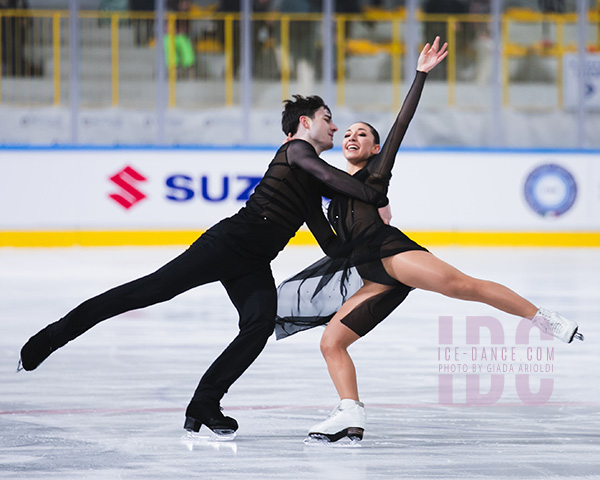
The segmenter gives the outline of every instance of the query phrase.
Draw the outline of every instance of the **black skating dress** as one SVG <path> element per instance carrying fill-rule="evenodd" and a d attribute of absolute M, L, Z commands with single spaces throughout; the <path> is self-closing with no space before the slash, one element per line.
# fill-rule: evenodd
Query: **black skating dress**
<path fill-rule="evenodd" d="M 393 287 L 363 302 L 341 321 L 359 335 L 363 336 L 392 312 L 406 297 L 412 289 L 389 276 L 383 266 L 381 259 L 404 252 L 415 250 L 427 251 L 397 228 L 383 223 L 375 206 L 341 195 L 334 195 L 328 207 L 328 219 L 342 242 L 352 247 L 351 255 L 341 258 L 325 257 L 283 282 L 278 288 L 278 312 L 276 322 L 276 335 L 279 340 L 299 331 L 326 324 L 345 301 L 363 285 L 363 279 Z M 392 170 L 397 152 L 418 104 L 427 74 L 423 72 L 418 72 L 393 126 L 379 153 L 369 159 L 367 165 L 352 176 L 382 193 L 387 195 Z"/>

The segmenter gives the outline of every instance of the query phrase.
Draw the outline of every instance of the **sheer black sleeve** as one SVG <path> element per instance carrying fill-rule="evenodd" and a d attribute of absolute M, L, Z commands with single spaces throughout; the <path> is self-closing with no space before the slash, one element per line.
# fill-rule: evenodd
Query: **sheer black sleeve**
<path fill-rule="evenodd" d="M 428 73 L 417 71 L 414 81 L 407 95 L 400 111 L 379 153 L 369 161 L 368 170 L 371 176 L 375 179 L 389 179 L 391 177 L 391 173 L 398 150 L 410 123 L 416 111 L 427 75 Z"/>
<path fill-rule="evenodd" d="M 325 184 L 325 186 L 351 198 L 355 198 L 378 207 L 387 206 L 388 200 L 385 195 L 346 173 L 330 165 L 317 156 L 315 149 L 308 142 L 295 140 L 291 142 L 287 150 L 287 159 L 290 165 L 296 167 L 301 168 Z"/>
<path fill-rule="evenodd" d="M 328 256 L 333 258 L 346 256 L 350 254 L 352 250 L 352 245 L 344 245 L 333 231 L 323 212 L 320 208 L 316 208 L 306 220 L 306 224 L 314 236 L 323 252 Z"/>

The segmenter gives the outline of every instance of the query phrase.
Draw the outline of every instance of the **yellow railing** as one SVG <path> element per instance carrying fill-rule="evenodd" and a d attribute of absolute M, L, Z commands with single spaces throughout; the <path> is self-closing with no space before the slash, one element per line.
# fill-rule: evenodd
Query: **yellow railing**
<path fill-rule="evenodd" d="M 23 19 L 31 22 L 27 46 L 19 45 L 15 34 L 11 71 L 0 71 L 0 103 L 60 105 L 63 101 L 61 91 L 68 77 L 63 77 L 67 60 L 63 57 L 68 45 L 67 11 L 31 10 L 0 10 L 0 29 L 7 28 Z M 167 13 L 166 18 L 166 56 L 175 51 L 175 39 L 180 23 L 185 22 L 192 28 L 204 28 L 193 44 L 197 61 L 222 61 L 222 71 L 211 76 L 223 93 L 206 100 L 177 100 L 178 89 L 191 82 L 199 87 L 212 75 L 192 74 L 190 78 L 183 75 L 175 62 L 167 61 L 168 107 L 200 107 L 207 104 L 230 106 L 236 103 L 236 89 L 239 85 L 236 72 L 239 61 L 239 14 L 218 13 L 208 9 L 184 13 Z M 407 20 L 405 11 L 401 9 L 389 12 L 371 10 L 359 15 L 334 15 L 336 30 L 336 64 L 337 104 L 348 104 L 347 88 L 353 81 L 347 67 L 349 57 L 387 55 L 390 62 L 390 78 L 379 81 L 391 84 L 393 95 L 391 108 L 397 109 L 401 101 L 402 62 L 406 53 L 403 35 Z M 82 57 L 86 57 L 87 51 L 96 48 L 95 55 L 102 57 L 106 51 L 109 61 L 88 62 L 93 72 L 82 72 L 82 83 L 94 81 L 99 85 L 98 78 L 105 78 L 108 68 L 110 81 L 93 90 L 98 96 L 97 105 L 123 106 L 134 103 L 134 94 L 122 95 L 124 84 L 129 82 L 131 91 L 136 93 L 135 85 L 153 82 L 155 65 L 144 65 L 152 70 L 145 72 L 129 72 L 130 78 L 126 78 L 126 66 L 123 59 L 129 47 L 122 36 L 131 33 L 128 29 L 137 24 L 154 22 L 154 12 L 109 12 L 81 11 L 82 30 L 90 36 L 82 46 Z M 504 105 L 510 105 L 510 88 L 509 60 L 532 55 L 557 59 L 556 78 L 557 101 L 555 107 L 562 108 L 562 56 L 577 49 L 576 40 L 567 36 L 568 27 L 577 25 L 577 14 L 544 14 L 520 10 L 509 10 L 502 15 L 502 82 Z M 277 72 L 266 80 L 280 84 L 281 98 L 288 98 L 292 92 L 294 49 L 316 50 L 322 47 L 319 35 L 299 37 L 297 26 L 302 24 L 316 32 L 322 18 L 321 14 L 289 14 L 269 13 L 252 15 L 254 26 L 263 25 L 272 37 L 261 45 L 277 62 Z M 460 82 L 458 61 L 465 52 L 457 49 L 459 36 L 481 27 L 490 27 L 490 15 L 429 15 L 418 11 L 417 22 L 443 25 L 449 46 L 449 53 L 443 78 L 447 86 L 447 104 L 457 106 L 457 86 Z M 52 73 L 31 83 L 31 97 L 27 98 L 26 80 L 34 79 L 24 71 L 14 72 L 24 53 L 37 50 L 44 55 Z M 524 24 L 537 28 L 541 25 L 551 25 L 555 33 L 551 43 L 542 39 L 518 42 L 510 29 Z M 593 10 L 587 19 L 590 25 L 599 25 L 587 46 L 590 51 L 600 51 L 600 13 Z M 365 22 L 379 27 L 387 33 L 377 38 L 362 34 L 351 34 L 350 29 Z M 48 98 L 39 98 L 39 91 L 43 91 L 46 84 L 51 85 Z M 162 47 L 150 42 L 140 47 L 147 51 Z M 9 80 L 11 76 L 18 77 L 18 82 Z"/>
<path fill-rule="evenodd" d="M 60 30 L 60 22 L 61 18 L 68 18 L 68 12 L 58 11 L 16 10 L 0 10 L 0 43 L 5 36 L 5 33 L 7 38 L 12 37 L 13 45 L 12 53 L 6 46 L 0 45 L 2 51 L 7 51 L 7 58 L 2 58 L 0 65 L 0 103 L 3 99 L 2 78 L 7 72 L 2 71 L 2 65 L 12 61 L 15 65 L 19 62 L 23 63 L 22 52 L 17 49 L 15 43 L 18 37 L 22 34 L 20 24 L 29 21 L 38 20 L 38 24 L 43 30 L 44 20 L 51 21 L 52 29 L 52 35 L 51 40 L 54 71 L 53 76 L 53 105 L 59 105 L 61 98 L 60 90 L 61 82 L 60 57 L 61 53 Z M 2 32 L 2 28 L 11 28 L 15 29 L 11 32 Z M 18 73 L 25 76 L 26 71 L 19 71 Z"/>
<path fill-rule="evenodd" d="M 469 14 L 443 15 L 439 14 L 426 14 L 419 12 L 416 18 L 424 24 L 446 24 L 446 39 L 448 46 L 447 69 L 448 95 L 447 101 L 449 106 L 455 106 L 457 96 L 456 92 L 457 80 L 457 60 L 459 52 L 457 47 L 458 33 L 459 25 L 463 29 L 469 29 L 474 30 L 477 24 L 489 25 L 491 21 L 491 15 Z"/>
<path fill-rule="evenodd" d="M 336 30 L 337 104 L 346 105 L 346 87 L 348 80 L 346 66 L 346 61 L 349 56 L 367 56 L 383 54 L 389 55 L 391 62 L 392 106 L 398 110 L 401 100 L 400 92 L 401 78 L 402 56 L 405 52 L 405 46 L 402 41 L 402 23 L 406 21 L 406 15 L 404 9 L 391 12 L 376 12 L 372 10 L 365 15 L 353 14 L 335 16 Z M 350 38 L 347 31 L 349 27 L 365 21 L 387 23 L 391 26 L 390 38 L 382 41 L 375 41 L 368 38 Z"/>
<path fill-rule="evenodd" d="M 577 14 L 558 14 L 554 13 L 546 14 L 520 9 L 513 9 L 506 12 L 502 21 L 503 54 L 502 59 L 502 72 L 503 104 L 506 106 L 510 105 L 510 98 L 509 62 L 511 58 L 523 58 L 528 56 L 547 57 L 554 57 L 556 61 L 556 77 L 557 107 L 562 109 L 563 105 L 564 78 L 561 60 L 565 54 L 578 52 L 578 46 L 576 38 L 567 39 L 565 32 L 568 25 L 577 25 L 578 19 Z M 548 38 L 541 38 L 537 41 L 526 44 L 516 41 L 509 31 L 510 27 L 524 24 L 553 26 L 555 30 L 554 39 Z M 591 53 L 600 53 L 600 2 L 598 2 L 598 10 L 589 12 L 587 20 L 590 25 L 597 25 L 595 42 L 587 41 L 586 50 Z"/>

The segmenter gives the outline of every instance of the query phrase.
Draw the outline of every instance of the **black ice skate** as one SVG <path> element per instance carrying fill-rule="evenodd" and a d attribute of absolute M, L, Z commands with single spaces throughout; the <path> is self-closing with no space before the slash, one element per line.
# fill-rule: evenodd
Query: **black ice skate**
<path fill-rule="evenodd" d="M 233 439 L 238 428 L 238 424 L 236 420 L 228 416 L 224 416 L 218 402 L 198 402 L 192 401 L 186 409 L 186 417 L 184 425 L 184 429 L 190 432 L 199 432 L 202 425 L 206 425 L 210 430 L 223 439 Z"/>
<path fill-rule="evenodd" d="M 22 370 L 31 371 L 35 369 L 52 353 L 59 347 L 53 345 L 51 329 L 52 325 L 49 325 L 30 338 L 21 350 L 18 370 Z"/>

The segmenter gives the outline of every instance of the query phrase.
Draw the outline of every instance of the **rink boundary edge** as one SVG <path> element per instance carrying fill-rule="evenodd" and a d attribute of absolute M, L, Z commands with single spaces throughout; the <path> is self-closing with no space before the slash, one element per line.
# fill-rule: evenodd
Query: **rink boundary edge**
<path fill-rule="evenodd" d="M 61 247 L 84 246 L 96 247 L 101 246 L 153 246 L 190 245 L 204 230 L 139 230 L 141 231 L 0 231 L 0 247 Z M 451 231 L 405 231 L 412 239 L 425 246 L 471 246 L 504 247 L 516 246 L 531 247 L 600 247 L 600 232 L 483 232 Z M 289 245 L 316 246 L 316 241 L 310 232 L 300 230 L 291 241 Z"/>

